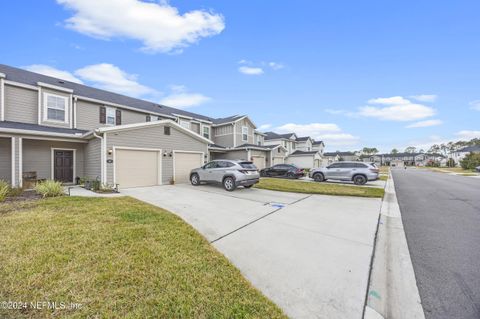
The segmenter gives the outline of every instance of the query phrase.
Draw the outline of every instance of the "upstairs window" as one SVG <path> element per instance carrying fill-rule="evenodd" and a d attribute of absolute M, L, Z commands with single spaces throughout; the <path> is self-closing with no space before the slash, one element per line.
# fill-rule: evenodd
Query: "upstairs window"
<path fill-rule="evenodd" d="M 50 94 L 45 94 L 45 101 L 44 120 L 53 121 L 63 122 L 67 122 L 67 98 L 63 96 L 56 95 Z"/>
<path fill-rule="evenodd" d="M 249 131 L 247 126 L 243 126 L 242 129 L 242 141 L 248 141 L 248 131 Z"/>
<path fill-rule="evenodd" d="M 204 137 L 208 139 L 210 139 L 210 127 L 206 126 L 203 126 L 203 137 Z"/>
<path fill-rule="evenodd" d="M 181 120 L 179 120 L 179 125 L 185 128 L 189 129 L 191 128 L 190 123 L 189 121 Z"/>
<path fill-rule="evenodd" d="M 108 107 L 106 109 L 106 124 L 111 125 L 115 125 L 116 121 L 116 111 L 114 108 Z"/>

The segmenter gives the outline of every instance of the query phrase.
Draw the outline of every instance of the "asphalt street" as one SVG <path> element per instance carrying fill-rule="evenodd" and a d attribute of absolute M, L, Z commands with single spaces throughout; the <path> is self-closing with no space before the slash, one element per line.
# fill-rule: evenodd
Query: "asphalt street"
<path fill-rule="evenodd" d="M 392 173 L 407 240 L 425 315 L 427 319 L 448 318 L 480 318 L 480 178 L 458 176 L 418 169 L 393 169 Z"/>

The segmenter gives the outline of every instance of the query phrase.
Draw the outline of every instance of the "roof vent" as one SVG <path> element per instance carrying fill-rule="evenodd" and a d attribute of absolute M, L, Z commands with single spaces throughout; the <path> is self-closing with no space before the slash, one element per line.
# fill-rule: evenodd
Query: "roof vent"
<path fill-rule="evenodd" d="M 59 80 L 58 83 L 62 84 L 66 83 L 62 80 Z"/>
<path fill-rule="evenodd" d="M 157 107 L 162 108 L 164 107 L 161 105 L 156 105 Z"/>

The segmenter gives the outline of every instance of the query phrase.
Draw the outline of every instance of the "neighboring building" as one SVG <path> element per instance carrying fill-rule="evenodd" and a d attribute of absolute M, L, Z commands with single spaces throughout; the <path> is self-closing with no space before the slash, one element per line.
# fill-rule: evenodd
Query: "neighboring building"
<path fill-rule="evenodd" d="M 325 152 L 324 151 L 323 156 L 325 159 L 327 164 L 330 164 L 334 162 L 341 161 L 358 161 L 360 157 L 353 152 L 342 152 L 338 151 L 336 152 Z"/>
<path fill-rule="evenodd" d="M 374 163 L 378 166 L 382 165 L 382 156 L 380 155 L 361 155 L 359 158 L 361 161 L 369 163 Z"/>
<path fill-rule="evenodd" d="M 297 137 L 296 140 L 296 149 L 297 151 L 301 151 L 308 152 L 313 151 L 313 144 L 314 140 L 308 136 L 304 137 Z"/>
<path fill-rule="evenodd" d="M 300 168 L 305 169 L 305 168 L 309 169 L 319 167 L 322 165 L 322 157 L 318 151 L 302 151 L 298 150 L 290 154 L 286 159 L 286 164 L 293 164 Z"/>
<path fill-rule="evenodd" d="M 280 145 L 284 147 L 287 151 L 287 156 L 297 150 L 297 137 L 295 133 L 279 134 L 278 134 L 274 132 L 266 132 L 265 135 L 265 145 Z"/>
<path fill-rule="evenodd" d="M 319 152 L 321 156 L 323 156 L 325 145 L 323 141 L 316 141 L 314 140 L 312 144 L 312 150 L 318 151 Z"/>
<path fill-rule="evenodd" d="M 457 166 L 460 165 L 460 161 L 467 155 L 470 153 L 480 153 L 480 145 L 475 145 L 471 146 L 465 147 L 456 151 L 452 152 L 449 154 L 449 158 L 452 158 Z"/>

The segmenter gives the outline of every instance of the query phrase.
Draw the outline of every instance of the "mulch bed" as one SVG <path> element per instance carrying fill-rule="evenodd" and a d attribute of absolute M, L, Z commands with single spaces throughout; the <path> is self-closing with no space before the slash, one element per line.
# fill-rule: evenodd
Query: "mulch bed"
<path fill-rule="evenodd" d="M 38 194 L 33 190 L 28 190 L 24 191 L 20 194 L 16 196 L 11 197 L 7 197 L 5 200 L 6 203 L 11 202 L 25 201 L 29 201 L 38 200 L 42 198 L 42 196 Z"/>

